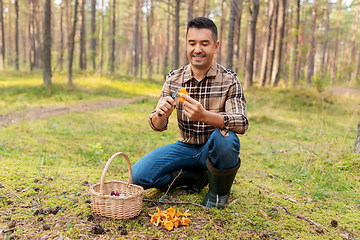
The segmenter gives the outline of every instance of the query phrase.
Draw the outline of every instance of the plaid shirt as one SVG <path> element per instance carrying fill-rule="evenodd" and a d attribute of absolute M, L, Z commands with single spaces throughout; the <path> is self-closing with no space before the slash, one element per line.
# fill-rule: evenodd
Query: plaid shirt
<path fill-rule="evenodd" d="M 248 122 L 245 97 L 241 83 L 235 73 L 230 70 L 227 70 L 222 66 L 213 61 L 212 65 L 205 76 L 200 82 L 193 78 L 191 70 L 189 65 L 169 73 L 164 84 L 162 89 L 161 98 L 172 95 L 179 87 L 184 87 L 188 93 L 190 97 L 200 102 L 205 109 L 212 112 L 221 114 L 224 118 L 224 125 L 220 130 L 223 136 L 228 136 L 229 130 L 239 134 L 244 134 L 248 128 Z M 183 112 L 183 104 L 179 102 L 178 97 L 174 100 L 176 100 L 177 115 L 179 131 L 179 141 L 186 143 L 197 144 L 204 144 L 208 139 L 216 127 L 207 124 L 202 122 L 190 120 Z M 149 120 L 150 126 L 156 131 L 163 131 L 167 129 L 167 125 L 162 129 L 156 129 L 151 120 L 155 113 L 155 109 L 151 114 Z"/>

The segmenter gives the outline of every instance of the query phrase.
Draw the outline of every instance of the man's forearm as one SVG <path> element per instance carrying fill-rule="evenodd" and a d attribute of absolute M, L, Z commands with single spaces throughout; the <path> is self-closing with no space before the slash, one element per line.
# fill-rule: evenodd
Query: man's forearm
<path fill-rule="evenodd" d="M 165 118 L 159 118 L 156 114 L 152 116 L 151 121 L 153 125 L 155 128 L 161 130 L 159 129 L 164 129 L 166 127 L 167 123 L 167 119 Z"/>
<path fill-rule="evenodd" d="M 220 114 L 207 111 L 206 112 L 203 122 L 210 125 L 218 128 L 222 128 L 224 125 L 224 117 Z"/>

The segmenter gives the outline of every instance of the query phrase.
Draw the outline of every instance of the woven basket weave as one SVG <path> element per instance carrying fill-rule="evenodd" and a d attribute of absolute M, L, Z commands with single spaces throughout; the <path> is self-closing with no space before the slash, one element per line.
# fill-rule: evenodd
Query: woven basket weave
<path fill-rule="evenodd" d="M 132 171 L 130 162 L 128 156 L 121 152 L 118 152 L 111 157 L 108 161 L 102 173 L 101 182 L 90 187 L 91 201 L 92 212 L 98 215 L 114 219 L 127 219 L 135 217 L 139 215 L 141 211 L 142 207 L 142 200 L 144 189 L 140 186 L 132 184 Z M 114 180 L 110 181 L 105 181 L 106 174 L 110 165 L 115 157 L 121 154 L 125 159 L 127 163 L 129 173 L 128 178 L 128 183 Z M 112 191 L 116 191 L 120 193 L 120 196 L 110 196 Z"/>

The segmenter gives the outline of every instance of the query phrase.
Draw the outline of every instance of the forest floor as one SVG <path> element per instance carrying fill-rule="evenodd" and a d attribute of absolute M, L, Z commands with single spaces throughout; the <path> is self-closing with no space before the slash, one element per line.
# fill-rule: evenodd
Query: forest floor
<path fill-rule="evenodd" d="M 24 121 L 28 121 L 40 119 L 43 119 L 50 116 L 56 116 L 69 113 L 79 112 L 94 111 L 111 107 L 122 105 L 140 100 L 142 99 L 138 97 L 129 99 L 125 98 L 114 99 L 102 101 L 84 103 L 80 104 L 74 105 L 43 107 L 33 108 L 25 110 L 16 110 L 6 114 L 0 114 L 0 127 L 6 126 L 10 124 L 18 123 Z M 347 96 L 354 95 L 360 96 L 360 89 L 341 87 L 336 88 L 330 88 L 326 90 L 335 94 L 339 94 Z"/>
<path fill-rule="evenodd" d="M 313 89 L 249 89 L 246 93 L 251 128 L 242 137 L 242 167 L 234 182 L 228 206 L 224 210 L 204 209 L 192 203 L 200 203 L 207 191 L 207 186 L 199 193 L 190 195 L 178 190 L 165 194 L 155 189 L 145 190 L 142 211 L 139 216 L 129 220 L 110 220 L 92 213 L 89 187 L 99 181 L 108 154 L 120 151 L 128 154 L 133 163 L 150 150 L 177 140 L 178 134 L 175 116 L 171 119 L 168 131 L 161 133 L 150 131 L 147 121 L 149 112 L 154 108 L 161 89 L 161 84 L 113 80 L 98 91 L 93 90 L 92 94 L 86 95 L 90 90 L 81 88 L 72 91 L 57 85 L 52 96 L 62 97 L 63 101 L 54 101 L 55 97 L 38 100 L 46 90 L 39 87 L 19 89 L 8 87 L 2 105 L 7 107 L 0 115 L 0 230 L 0 239 L 99 239 L 292 239 L 360 239 L 359 218 L 360 203 L 359 192 L 360 177 L 359 173 L 360 163 L 358 155 L 354 155 L 352 149 L 357 129 L 360 89 L 342 87 L 330 88 L 319 94 Z M 156 213 L 156 206 L 163 210 L 171 206 L 181 211 L 190 210 L 191 226 L 183 226 L 168 232 L 164 227 L 151 225 L 149 214 Z M 120 158 L 107 173 L 107 179 L 126 179 L 128 172 Z M 79 103 L 78 97 L 81 93 L 87 103 Z M 127 84 L 132 85 L 127 91 L 121 92 Z M 18 96 L 23 91 L 23 99 Z"/>

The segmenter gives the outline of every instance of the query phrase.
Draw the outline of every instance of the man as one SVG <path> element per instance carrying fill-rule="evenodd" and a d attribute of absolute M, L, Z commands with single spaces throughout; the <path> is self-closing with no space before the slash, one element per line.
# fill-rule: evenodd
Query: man
<path fill-rule="evenodd" d="M 184 67 L 169 73 L 162 90 L 161 97 L 155 109 L 149 117 L 149 124 L 155 131 L 163 131 L 167 129 L 168 119 L 176 106 L 179 131 L 179 138 L 177 142 L 161 147 L 150 152 L 133 165 L 132 169 L 133 177 L 133 183 L 143 186 L 145 189 L 152 188 L 166 189 L 170 187 L 182 187 L 191 193 L 200 192 L 203 187 L 209 184 L 209 190 L 203 201 L 203 205 L 209 208 L 215 207 L 224 208 L 226 204 L 234 178 L 241 163 L 239 156 L 240 150 L 240 142 L 236 134 L 244 134 L 248 127 L 247 110 L 242 86 L 235 73 L 214 62 L 214 56 L 218 49 L 220 44 L 217 38 L 217 28 L 213 21 L 207 18 L 201 17 L 189 21 L 186 36 L 186 48 L 190 64 Z M 178 97 L 173 98 L 170 96 L 180 87 L 185 88 L 190 96 L 182 93 L 179 95 L 185 99 L 183 103 L 178 101 Z"/>

